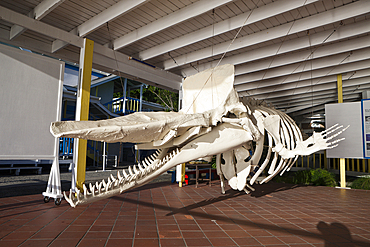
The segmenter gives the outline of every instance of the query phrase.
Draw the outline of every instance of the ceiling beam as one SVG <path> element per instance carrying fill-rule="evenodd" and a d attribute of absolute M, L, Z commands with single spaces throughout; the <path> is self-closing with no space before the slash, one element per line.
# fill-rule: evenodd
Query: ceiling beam
<path fill-rule="evenodd" d="M 205 0 L 201 0 L 178 10 L 159 19 L 137 29 L 120 37 L 113 41 L 113 46 L 115 50 L 120 49 L 137 41 L 170 27 L 178 24 L 182 22 L 200 15 L 206 12 L 226 4 L 233 1 L 231 0 L 211 0 L 213 1 Z"/>
<path fill-rule="evenodd" d="M 311 70 L 311 62 L 314 63 L 319 58 L 323 58 L 346 52 L 354 51 L 368 47 L 370 43 L 370 36 L 366 36 L 362 37 L 341 42 L 309 49 L 294 53 L 290 53 L 283 56 L 279 56 L 268 59 L 252 62 L 254 63 L 248 63 L 245 65 L 235 67 L 235 75 L 238 76 L 244 74 L 251 73 L 259 71 L 268 70 L 270 71 L 273 68 L 279 67 L 291 64 L 302 63 L 302 64 L 306 63 L 306 68 Z"/>
<path fill-rule="evenodd" d="M 236 76 L 235 81 L 235 85 L 246 84 L 251 88 L 256 87 L 264 87 L 268 86 L 268 83 L 264 83 L 267 79 L 278 78 L 284 76 L 289 76 L 295 74 L 300 74 L 305 72 L 309 72 L 312 78 L 318 77 L 316 72 L 325 69 L 330 68 L 331 73 L 341 73 L 339 65 L 344 65 L 350 63 L 366 60 L 366 59 L 370 58 L 370 47 L 353 51 L 346 52 L 332 56 L 328 56 L 304 62 L 299 62 L 295 64 L 287 65 L 272 69 L 246 74 L 240 76 Z"/>
<path fill-rule="evenodd" d="M 0 19 L 1 19 L 10 23 L 15 24 L 22 27 L 42 34 L 53 38 L 62 40 L 67 42 L 78 47 L 83 47 L 83 39 L 77 36 L 63 30 L 59 29 L 47 24 L 29 17 L 8 9 L 4 7 L 0 6 Z"/>
<path fill-rule="evenodd" d="M 132 60 L 128 60 L 129 56 L 111 49 L 95 43 L 94 46 L 93 67 L 97 69 L 104 68 L 105 72 L 115 74 L 119 71 L 130 76 L 137 81 L 144 81 L 170 89 L 175 90 L 179 90 L 182 81 L 182 77 L 158 68 L 153 68 L 144 64 Z M 52 26 L 30 18 L 26 16 L 0 6 L 0 18 L 10 23 L 18 25 L 53 38 L 62 40 L 78 47 L 83 47 L 83 38 Z M 30 44 L 35 46 L 40 51 L 45 49 L 42 53 L 49 55 L 53 57 L 60 58 L 57 53 L 51 53 L 51 44 L 46 44 L 35 40 Z M 12 44 L 16 44 L 21 41 L 12 42 L 9 38 L 9 31 L 4 30 L 1 33 L 5 43 Z M 71 58 L 79 57 L 79 54 L 73 54 L 73 52 L 65 51 L 70 54 L 64 57 L 67 61 L 71 61 Z M 32 50 L 29 44 L 23 41 L 30 40 L 21 36 L 24 45 L 22 47 Z"/>
<path fill-rule="evenodd" d="M 255 94 L 254 95 L 253 91 L 248 91 L 248 93 L 244 92 L 238 93 L 242 96 L 251 96 L 260 99 L 270 99 L 278 97 L 283 97 L 295 95 L 302 94 L 316 93 L 323 90 L 334 89 L 332 88 L 336 89 L 336 79 L 331 82 L 323 84 L 316 85 L 309 87 L 305 87 L 288 90 L 280 91 L 265 91 L 265 93 Z M 370 75 L 366 76 L 348 80 L 343 80 L 343 88 L 351 86 L 361 86 L 361 85 L 370 83 Z M 366 61 L 369 62 L 370 60 Z"/>
<path fill-rule="evenodd" d="M 36 6 L 33 10 L 28 13 L 28 17 L 32 18 L 36 20 L 40 20 L 49 13 L 66 0 L 44 0 Z M 17 25 L 13 25 L 11 28 L 10 33 L 10 40 L 11 40 L 17 37 L 21 34 L 26 30 L 25 28 Z"/>
<path fill-rule="evenodd" d="M 146 60 L 169 52 L 192 44 L 239 28 L 277 15 L 318 1 L 319 0 L 299 0 L 295 1 L 287 0 L 283 0 L 268 4 L 247 12 L 240 14 L 236 16 L 214 24 L 174 39 L 140 52 L 138 57 L 142 60 Z"/>
<path fill-rule="evenodd" d="M 336 104 L 338 100 L 338 96 L 333 96 L 335 97 L 328 97 L 324 99 L 319 100 L 307 101 L 307 104 L 289 108 L 284 112 L 286 113 L 290 113 L 313 107 L 319 105 L 326 104 L 330 102 L 335 102 Z M 359 99 L 360 97 L 358 92 L 357 94 L 353 95 L 349 95 L 343 100 L 350 100 Z"/>
<path fill-rule="evenodd" d="M 313 85 L 318 84 L 324 82 L 322 77 L 346 73 L 352 73 L 355 71 L 363 70 L 369 68 L 368 60 L 364 60 L 370 56 L 364 57 L 360 55 L 358 56 L 360 57 L 359 61 L 355 61 L 348 63 L 344 63 L 335 65 L 331 67 L 314 70 L 310 70 L 305 72 L 299 73 L 294 73 L 288 74 L 284 76 L 246 83 L 241 83 L 237 76 L 234 83 L 240 83 L 233 86 L 238 92 L 245 91 L 252 91 L 256 93 L 264 93 L 265 90 L 269 91 L 273 88 L 274 90 L 278 90 L 297 87 L 299 82 L 309 80 Z M 343 56 L 342 59 L 343 59 L 347 56 Z"/>
<path fill-rule="evenodd" d="M 337 92 L 326 91 L 322 91 L 322 94 L 309 94 L 309 93 L 301 95 L 293 95 L 296 97 L 277 98 L 269 99 L 269 102 L 273 104 L 276 107 L 284 107 L 286 108 L 298 106 L 310 104 L 313 100 L 322 100 L 335 97 L 337 98 Z M 357 90 L 354 90 L 357 88 L 349 90 L 343 92 L 344 97 L 348 96 L 361 94 L 361 91 Z"/>
<path fill-rule="evenodd" d="M 163 68 L 167 70 L 214 56 L 222 54 L 228 51 L 232 51 L 264 42 L 269 41 L 311 29 L 323 26 L 361 15 L 369 12 L 370 0 L 362 0 L 364 1 L 359 1 L 337 8 L 291 22 L 256 33 L 235 39 L 235 40 L 230 47 L 230 41 L 225 42 L 183 55 L 167 60 L 163 63 Z"/>
<path fill-rule="evenodd" d="M 70 33 L 77 35 L 81 37 L 84 37 L 95 30 L 99 28 L 105 24 L 131 11 L 145 3 L 145 2 L 149 0 L 142 0 L 130 1 L 122 0 L 115 4 L 93 17 L 77 27 L 70 31 Z M 59 40 L 55 40 L 52 45 L 52 52 L 56 52 L 66 46 L 69 43 Z"/>
<path fill-rule="evenodd" d="M 353 24 L 342 26 L 336 29 L 327 30 L 307 36 L 300 37 L 292 40 L 288 40 L 281 43 L 271 45 L 260 48 L 254 49 L 250 51 L 231 56 L 226 57 L 221 61 L 219 65 L 228 64 L 232 64 L 237 65 L 250 62 L 254 62 L 261 59 L 272 57 L 278 55 L 287 54 L 287 53 L 310 48 L 315 49 L 319 46 L 329 43 L 362 35 L 370 32 L 370 26 L 367 20 L 361 22 L 357 22 Z M 214 61 L 207 63 L 199 64 L 196 68 L 200 71 L 215 67 L 219 61 Z M 197 73 L 193 67 L 188 67 L 181 70 L 182 75 L 190 76 Z M 238 66 L 236 66 L 236 70 L 238 70 Z"/>

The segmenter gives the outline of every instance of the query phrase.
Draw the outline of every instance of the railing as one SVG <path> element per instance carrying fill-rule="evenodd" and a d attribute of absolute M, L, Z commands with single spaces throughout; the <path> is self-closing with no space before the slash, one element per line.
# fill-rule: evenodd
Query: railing
<path fill-rule="evenodd" d="M 73 138 L 69 138 L 61 137 L 59 141 L 59 152 L 60 156 L 72 156 L 73 154 L 73 144 L 74 140 Z"/>
<path fill-rule="evenodd" d="M 122 97 L 113 100 L 109 102 L 104 104 L 105 107 L 112 112 L 118 114 L 127 114 L 140 111 L 140 100 L 138 99 L 128 97 L 127 96 L 125 100 L 124 97 Z"/>
<path fill-rule="evenodd" d="M 302 168 L 313 168 L 311 169 L 319 168 L 326 169 L 339 170 L 339 158 L 330 158 L 326 159 L 324 152 L 320 152 L 305 156 L 300 156 L 296 162 L 293 167 Z M 358 159 L 346 158 L 345 161 L 346 166 L 345 167 L 346 171 L 366 173 L 370 173 L 370 160 L 362 159 Z"/>

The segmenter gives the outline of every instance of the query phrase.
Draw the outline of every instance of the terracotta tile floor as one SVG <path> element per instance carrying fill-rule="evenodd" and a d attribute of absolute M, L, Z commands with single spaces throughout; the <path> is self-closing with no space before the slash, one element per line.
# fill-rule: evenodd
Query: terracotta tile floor
<path fill-rule="evenodd" d="M 163 183 L 154 183 L 109 199 L 72 209 L 64 200 L 60 206 L 56 206 L 51 202 L 45 204 L 41 195 L 0 198 L 0 246 L 80 246 L 206 246 L 350 246 L 370 246 L 370 192 L 358 190 L 346 190 L 324 187 L 310 187 L 272 183 L 255 186 L 256 191 L 248 195 L 230 190 L 224 195 L 220 194 L 219 181 L 214 181 L 212 187 L 202 184 L 197 189 L 193 184 L 180 189 L 177 184 Z"/>

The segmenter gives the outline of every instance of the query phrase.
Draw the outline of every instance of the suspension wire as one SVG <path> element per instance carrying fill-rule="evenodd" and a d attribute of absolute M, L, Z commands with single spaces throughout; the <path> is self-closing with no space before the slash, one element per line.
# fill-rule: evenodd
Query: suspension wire
<path fill-rule="evenodd" d="M 313 83 L 312 79 L 313 77 L 313 64 L 312 66 L 313 62 L 313 54 L 312 50 L 310 34 L 308 30 L 308 38 L 309 42 L 310 52 L 311 57 L 310 62 L 311 67 L 310 72 L 310 82 L 311 86 L 312 100 L 311 117 L 313 117 L 313 101 L 314 95 L 312 82 Z"/>
<path fill-rule="evenodd" d="M 118 74 L 119 74 L 120 82 L 121 83 L 123 95 L 125 95 L 125 92 L 123 92 L 125 90 L 124 87 L 122 80 L 121 74 L 119 68 L 117 59 L 116 52 L 113 47 L 112 51 L 113 51 L 114 56 L 117 68 Z M 114 41 L 113 40 L 111 36 L 110 27 L 109 29 L 109 24 L 108 22 L 106 23 L 109 36 L 110 42 Z M 122 103 L 125 104 L 125 102 Z M 113 45 L 113 43 L 111 44 Z"/>
<path fill-rule="evenodd" d="M 289 34 L 296 21 L 296 20 L 300 14 L 299 8 L 298 7 L 297 12 L 298 12 L 296 16 L 296 17 L 292 23 L 292 24 L 288 30 L 286 34 L 283 38 L 283 39 L 274 56 L 273 56 L 269 65 L 265 71 L 264 75 L 263 75 L 261 80 L 263 80 L 268 70 L 272 64 L 276 56 L 279 52 L 282 46 L 285 41 L 285 40 Z M 305 1 L 302 6 L 302 7 L 306 5 L 307 0 L 305 0 Z M 258 86 L 257 84 L 257 90 L 258 88 L 259 84 Z"/>
<path fill-rule="evenodd" d="M 324 45 L 331 36 L 342 26 L 343 26 L 343 22 L 341 20 L 340 22 L 336 28 L 320 43 L 317 47 L 313 49 L 310 53 L 303 61 L 299 63 L 295 69 L 282 80 L 279 84 L 275 86 L 273 91 L 268 94 L 262 101 L 262 102 L 269 98 L 270 95 L 276 91 L 278 87 L 284 83 L 289 77 L 290 76 L 301 66 L 301 63 L 305 63 L 314 53 L 316 50 L 324 46 Z M 298 80 L 294 89 L 294 92 L 297 87 L 300 80 Z M 342 61 L 338 64 L 338 65 L 344 61 L 347 57 Z M 313 86 L 317 84 L 321 79 L 316 83 L 314 84 L 313 85 Z M 329 72 L 330 73 L 333 69 Z"/>
<path fill-rule="evenodd" d="M 194 98 L 192 103 L 186 111 L 185 114 L 189 112 L 189 111 L 192 107 L 202 91 L 212 76 L 214 72 L 214 71 L 219 65 L 232 45 L 243 28 L 249 19 L 251 15 L 254 11 L 254 9 L 252 9 L 241 27 L 239 29 L 223 54 L 219 60 L 215 67 L 213 67 L 209 77 L 207 79 L 200 90 L 199 91 L 195 98 Z M 258 6 L 258 3 L 262 0 L 259 0 L 256 5 Z M 180 126 L 183 123 L 179 123 Z"/>

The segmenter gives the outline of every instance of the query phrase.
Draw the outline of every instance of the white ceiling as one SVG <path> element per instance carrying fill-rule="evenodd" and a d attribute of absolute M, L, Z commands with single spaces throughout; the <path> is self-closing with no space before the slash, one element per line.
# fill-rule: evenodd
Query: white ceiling
<path fill-rule="evenodd" d="M 69 61 L 79 63 L 79 49 L 83 43 L 83 38 L 89 38 L 95 42 L 93 68 L 107 72 L 122 75 L 145 83 L 158 85 L 166 88 L 179 89 L 182 78 L 216 65 L 230 63 L 236 66 L 235 87 L 240 96 L 250 96 L 270 103 L 293 116 L 303 116 L 322 112 L 326 103 L 337 102 L 337 92 L 336 79 L 338 74 L 343 74 L 343 87 L 344 103 L 361 99 L 361 92 L 370 88 L 370 0 L 211 0 L 20 0 L 0 0 L 0 41 Z M 146 63 L 137 62 L 136 59 Z"/>

